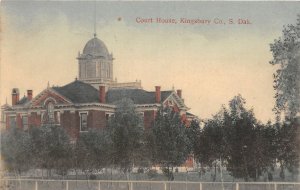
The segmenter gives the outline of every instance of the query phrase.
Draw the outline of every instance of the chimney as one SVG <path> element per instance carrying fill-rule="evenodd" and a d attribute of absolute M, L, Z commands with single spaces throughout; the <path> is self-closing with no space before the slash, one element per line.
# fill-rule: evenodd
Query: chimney
<path fill-rule="evenodd" d="M 12 91 L 12 104 L 13 106 L 17 104 L 18 101 L 19 103 L 19 89 L 17 88 L 13 88 Z"/>
<path fill-rule="evenodd" d="M 100 103 L 105 103 L 105 101 L 106 97 L 105 98 L 106 95 L 105 88 L 106 87 L 102 85 L 100 86 L 99 87 L 99 99 Z"/>
<path fill-rule="evenodd" d="M 33 91 L 31 90 L 27 90 L 27 98 L 29 101 L 32 100 L 33 95 Z"/>
<path fill-rule="evenodd" d="M 161 101 L 161 87 L 159 86 L 155 86 L 155 99 L 156 103 L 160 103 Z"/>
<path fill-rule="evenodd" d="M 180 89 L 177 90 L 177 94 L 181 99 L 182 97 L 182 90 Z"/>

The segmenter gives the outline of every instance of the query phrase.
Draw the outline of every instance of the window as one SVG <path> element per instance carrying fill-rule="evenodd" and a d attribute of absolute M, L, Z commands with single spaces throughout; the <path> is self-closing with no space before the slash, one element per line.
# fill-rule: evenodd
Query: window
<path fill-rule="evenodd" d="M 4 111 L 2 111 L 1 116 L 1 122 L 5 123 L 6 121 L 6 117 L 4 113 Z"/>
<path fill-rule="evenodd" d="M 98 63 L 96 61 L 96 77 L 99 77 L 99 67 L 100 67 Z"/>
<path fill-rule="evenodd" d="M 57 113 L 57 121 L 59 125 L 60 123 L 60 119 L 61 115 L 59 111 Z"/>
<path fill-rule="evenodd" d="M 28 117 L 27 116 L 23 116 L 22 119 L 23 130 L 28 130 Z"/>
<path fill-rule="evenodd" d="M 9 126 L 12 127 L 16 127 L 16 116 L 10 116 L 9 119 Z"/>
<path fill-rule="evenodd" d="M 138 115 L 142 118 L 144 118 L 144 112 L 139 112 Z"/>
<path fill-rule="evenodd" d="M 110 118 L 110 117 L 114 116 L 114 113 L 106 113 L 105 115 L 107 122 Z"/>
<path fill-rule="evenodd" d="M 41 117 L 40 120 L 41 118 L 41 123 L 44 124 L 46 120 L 45 121 L 45 116 L 44 112 L 42 112 L 40 113 Z"/>
<path fill-rule="evenodd" d="M 87 124 L 87 112 L 82 112 L 84 113 L 80 113 L 80 131 L 83 132 L 88 131 Z"/>
<path fill-rule="evenodd" d="M 55 119 L 54 118 L 54 104 L 51 102 L 49 102 L 47 106 L 48 117 L 49 119 L 49 123 L 54 123 Z"/>

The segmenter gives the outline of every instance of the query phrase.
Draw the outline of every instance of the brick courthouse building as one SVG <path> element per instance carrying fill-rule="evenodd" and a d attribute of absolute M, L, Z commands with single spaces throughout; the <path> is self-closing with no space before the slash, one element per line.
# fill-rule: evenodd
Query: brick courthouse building
<path fill-rule="evenodd" d="M 13 88 L 11 96 L 12 105 L 5 104 L 1 107 L 2 111 L 2 121 L 6 128 L 13 127 L 17 127 L 26 130 L 30 127 L 37 127 L 46 124 L 54 124 L 59 125 L 65 128 L 74 141 L 82 132 L 86 131 L 90 128 L 102 128 L 106 126 L 108 118 L 115 112 L 115 102 L 123 98 L 128 98 L 134 101 L 137 112 L 143 116 L 145 128 L 150 127 L 154 119 L 156 112 L 161 104 L 173 106 L 176 111 L 180 112 L 183 121 L 189 122 L 195 116 L 187 112 L 188 108 L 184 103 L 181 90 L 173 90 L 163 91 L 160 86 L 153 87 L 154 91 L 147 91 L 142 89 L 141 81 L 137 81 L 128 83 L 119 83 L 113 79 L 113 57 L 103 42 L 95 36 L 87 42 L 82 52 L 78 54 L 79 78 L 72 82 L 61 87 L 48 87 L 34 97 L 32 90 L 27 90 L 27 96 L 20 98 L 20 93 L 18 88 Z"/>

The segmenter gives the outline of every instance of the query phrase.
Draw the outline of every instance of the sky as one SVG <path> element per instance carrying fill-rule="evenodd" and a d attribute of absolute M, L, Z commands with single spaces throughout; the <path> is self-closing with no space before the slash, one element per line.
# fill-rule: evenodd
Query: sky
<path fill-rule="evenodd" d="M 114 76 L 119 82 L 142 81 L 142 85 L 145 90 L 154 91 L 154 86 L 160 85 L 162 90 L 181 89 L 186 104 L 195 115 L 202 119 L 209 118 L 220 110 L 222 104 L 226 104 L 236 95 L 241 94 L 246 100 L 248 109 L 253 108 L 257 118 L 263 122 L 275 119 L 272 110 L 274 105 L 273 74 L 277 68 L 268 63 L 273 59 L 269 45 L 282 35 L 283 26 L 289 24 L 295 24 L 300 8 L 300 2 L 97 2 L 57 2 L 49 1 L 29 2 L 16 2 L 2 1 L 0 11 L 1 25 L 1 53 L 0 81 L 1 105 L 7 101 L 11 105 L 11 90 L 16 87 L 20 89 L 21 98 L 25 93 L 27 89 L 32 89 L 35 96 L 47 87 L 47 83 L 57 86 L 62 86 L 75 80 L 78 75 L 78 63 L 76 59 L 78 52 L 82 52 L 85 43 L 93 37 L 95 22 L 97 36 L 105 43 L 109 51 L 113 53 L 114 59 Z M 162 23 L 156 22 L 157 17 L 163 20 L 173 19 L 176 23 Z M 183 19 L 204 22 L 195 24 L 181 23 Z M 239 19 L 244 21 L 249 24 L 238 24 Z"/>

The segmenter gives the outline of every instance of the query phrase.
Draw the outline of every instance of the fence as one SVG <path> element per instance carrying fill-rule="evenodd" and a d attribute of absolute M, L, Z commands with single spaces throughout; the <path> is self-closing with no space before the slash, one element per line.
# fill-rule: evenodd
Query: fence
<path fill-rule="evenodd" d="M 26 179 L 0 179 L 0 189 L 3 190 L 300 190 L 300 183 L 278 182 L 231 182 L 191 182 L 171 181 L 173 182 L 165 181 L 118 181 L 96 180 L 48 180 Z"/>

